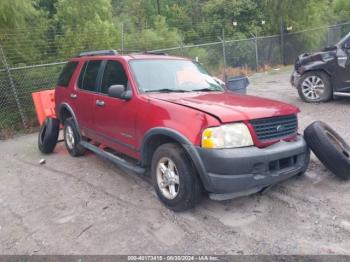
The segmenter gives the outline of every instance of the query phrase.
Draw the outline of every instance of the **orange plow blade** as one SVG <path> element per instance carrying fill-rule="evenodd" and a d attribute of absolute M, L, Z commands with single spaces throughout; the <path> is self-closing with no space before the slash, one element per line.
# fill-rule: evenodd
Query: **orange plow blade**
<path fill-rule="evenodd" d="M 46 117 L 56 118 L 55 109 L 55 101 L 54 97 L 55 93 L 55 90 L 43 90 L 45 91 L 34 92 L 33 91 L 32 96 L 37 116 L 40 126 L 45 121 Z"/>

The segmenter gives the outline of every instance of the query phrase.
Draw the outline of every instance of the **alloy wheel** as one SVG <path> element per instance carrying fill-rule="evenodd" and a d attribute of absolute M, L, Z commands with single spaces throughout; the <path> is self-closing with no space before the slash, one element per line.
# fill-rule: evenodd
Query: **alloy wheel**
<path fill-rule="evenodd" d="M 320 77 L 316 76 L 309 76 L 303 81 L 302 86 L 302 91 L 305 97 L 310 100 L 318 100 L 321 98 L 325 91 L 325 86 L 324 82 Z"/>
<path fill-rule="evenodd" d="M 164 197 L 171 200 L 172 199 L 176 198 L 179 192 L 179 188 L 180 182 L 179 178 L 178 171 L 175 164 L 171 159 L 167 157 L 162 157 L 158 162 L 156 171 L 157 177 L 157 183 L 160 190 L 160 191 Z"/>
<path fill-rule="evenodd" d="M 65 141 L 66 139 L 67 146 L 70 148 L 68 149 L 73 149 L 74 147 L 75 142 L 74 135 L 72 127 L 68 125 L 66 128 Z"/>

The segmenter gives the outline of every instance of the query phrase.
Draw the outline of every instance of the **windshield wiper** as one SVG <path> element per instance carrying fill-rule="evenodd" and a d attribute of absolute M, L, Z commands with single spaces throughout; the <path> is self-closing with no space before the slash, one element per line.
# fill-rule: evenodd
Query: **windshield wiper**
<path fill-rule="evenodd" d="M 208 88 L 204 88 L 202 89 L 195 89 L 191 91 L 196 92 L 212 92 L 221 91 L 223 90 L 213 89 Z"/>
<path fill-rule="evenodd" d="M 145 90 L 145 92 L 154 92 L 169 93 L 180 93 L 189 92 L 188 90 L 176 89 L 159 89 L 157 90 Z"/>

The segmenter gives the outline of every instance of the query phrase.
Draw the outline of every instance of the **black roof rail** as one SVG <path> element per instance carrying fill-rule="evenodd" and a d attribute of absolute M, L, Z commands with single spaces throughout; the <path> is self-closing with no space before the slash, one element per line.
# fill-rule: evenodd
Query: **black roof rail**
<path fill-rule="evenodd" d="M 116 55 L 119 53 L 115 50 L 99 50 L 95 51 L 81 52 L 78 56 L 78 57 L 87 56 L 95 56 L 112 55 Z"/>
<path fill-rule="evenodd" d="M 141 54 L 157 55 L 163 55 L 167 56 L 168 54 L 169 53 L 158 51 L 160 52 L 156 51 L 146 51 Z"/>

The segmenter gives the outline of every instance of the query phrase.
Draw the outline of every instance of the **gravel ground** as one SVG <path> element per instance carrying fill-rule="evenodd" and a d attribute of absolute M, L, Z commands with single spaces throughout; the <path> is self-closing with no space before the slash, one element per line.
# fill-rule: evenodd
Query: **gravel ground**
<path fill-rule="evenodd" d="M 158 200 L 150 184 L 144 179 L 132 174 L 128 174 L 109 163 L 92 154 L 79 158 L 73 158 L 68 155 L 62 143 L 57 146 L 54 154 L 46 156 L 46 164 L 39 165 L 39 161 L 43 156 L 37 151 L 37 133 L 0 142 L 0 254 L 7 254 L 346 254 L 350 255 L 350 183 L 341 182 L 333 175 L 313 156 L 310 167 L 305 176 L 291 179 L 274 187 L 265 193 L 223 202 L 210 201 L 206 196 L 196 209 L 183 213 L 175 213 L 166 209 Z M 301 108 L 300 120 L 302 129 L 315 120 L 319 119 L 329 123 L 350 141 L 350 124 L 347 120 L 349 115 L 350 99 L 344 99 L 325 104 L 314 105 L 301 102 L 296 93 L 289 85 L 289 71 L 284 70 L 270 74 L 262 74 L 253 79 L 248 93 L 281 100 L 297 105 Z"/>

